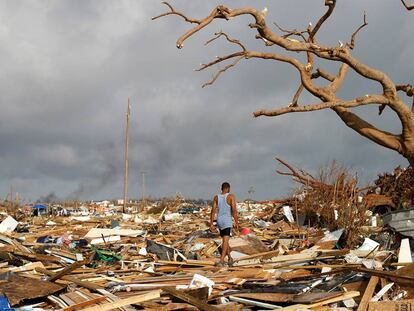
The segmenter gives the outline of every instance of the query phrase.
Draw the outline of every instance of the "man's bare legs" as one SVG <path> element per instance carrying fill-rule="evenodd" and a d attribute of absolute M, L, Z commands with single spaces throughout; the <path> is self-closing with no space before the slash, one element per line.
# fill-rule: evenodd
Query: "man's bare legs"
<path fill-rule="evenodd" d="M 222 250 L 220 260 L 221 263 L 224 263 L 225 258 L 227 255 L 230 259 L 230 251 L 229 242 L 230 236 L 226 235 L 222 237 Z"/>

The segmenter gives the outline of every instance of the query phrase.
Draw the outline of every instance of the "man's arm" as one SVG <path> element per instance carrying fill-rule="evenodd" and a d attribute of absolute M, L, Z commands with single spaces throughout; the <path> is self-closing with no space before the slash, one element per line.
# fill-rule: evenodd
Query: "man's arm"
<path fill-rule="evenodd" d="M 217 210 L 218 200 L 217 196 L 215 196 L 213 200 L 212 209 L 211 208 L 210 223 L 210 230 L 213 231 L 214 231 L 214 225 L 213 225 Z"/>
<path fill-rule="evenodd" d="M 238 214 L 236 202 L 236 199 L 234 195 L 231 195 L 230 200 L 231 198 L 231 204 L 232 214 L 234 221 L 234 227 L 238 233 L 239 230 L 238 215 Z"/>

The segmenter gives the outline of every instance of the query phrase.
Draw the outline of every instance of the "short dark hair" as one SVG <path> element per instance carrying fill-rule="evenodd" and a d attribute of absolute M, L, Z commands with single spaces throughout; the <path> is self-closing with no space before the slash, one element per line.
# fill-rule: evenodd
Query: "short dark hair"
<path fill-rule="evenodd" d="M 230 184 L 227 182 L 223 182 L 221 186 L 221 190 L 228 189 L 230 189 Z"/>

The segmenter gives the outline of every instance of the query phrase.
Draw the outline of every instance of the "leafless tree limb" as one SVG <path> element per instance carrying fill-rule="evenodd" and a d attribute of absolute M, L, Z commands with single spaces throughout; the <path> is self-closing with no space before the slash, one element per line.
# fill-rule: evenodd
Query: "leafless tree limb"
<path fill-rule="evenodd" d="M 222 62 L 236 57 L 244 56 L 246 52 L 242 51 L 243 52 L 237 52 L 224 56 L 219 56 L 213 61 L 201 65 L 200 68 L 196 69 L 196 71 L 201 71 L 207 68 Z"/>
<path fill-rule="evenodd" d="M 325 0 L 325 6 L 328 6 L 328 9 L 324 15 L 320 18 L 315 26 L 312 30 L 309 36 L 309 39 L 312 43 L 314 40 L 314 38 L 316 34 L 325 21 L 330 17 L 335 8 L 336 4 L 336 0 Z"/>
<path fill-rule="evenodd" d="M 397 91 L 401 91 L 405 93 L 406 93 L 407 96 L 412 97 L 414 96 L 414 88 L 413 86 L 409 84 L 404 84 L 406 85 L 396 85 L 396 89 Z"/>
<path fill-rule="evenodd" d="M 290 107 L 297 107 L 298 105 L 298 101 L 301 94 L 304 88 L 303 84 L 300 84 L 296 92 L 295 93 L 291 103 L 289 106 Z"/>
<path fill-rule="evenodd" d="M 412 102 L 411 111 L 414 112 L 414 88 L 413 86 L 409 84 L 404 84 L 406 85 L 396 85 L 396 89 L 397 91 L 401 91 L 405 93 L 408 97 L 412 97 Z"/>
<path fill-rule="evenodd" d="M 318 75 L 322 77 L 331 82 L 333 82 L 335 78 L 335 77 L 330 74 L 327 72 L 319 68 L 317 70 Z"/>
<path fill-rule="evenodd" d="M 408 2 L 407 4 L 405 0 L 401 0 L 402 4 L 404 5 L 407 10 L 412 10 L 414 9 L 414 5 L 409 5 Z"/>
<path fill-rule="evenodd" d="M 205 44 L 206 45 L 207 45 L 212 42 L 216 40 L 221 37 L 225 37 L 227 41 L 237 45 L 241 47 L 243 51 L 246 51 L 246 49 L 245 47 L 239 40 L 230 38 L 226 33 L 222 32 L 219 32 L 215 33 L 215 35 L 216 36 L 208 40 Z"/>
<path fill-rule="evenodd" d="M 339 107 L 352 108 L 370 104 L 381 104 L 389 102 L 383 95 L 366 95 L 355 99 L 350 101 L 343 101 L 339 100 L 334 102 L 325 102 L 317 104 L 306 105 L 302 106 L 290 106 L 277 109 L 273 110 L 268 110 L 264 109 L 254 112 L 254 117 L 265 116 L 273 117 L 278 116 L 289 113 L 300 112 L 305 112 L 316 111 L 331 108 Z"/>
<path fill-rule="evenodd" d="M 305 38 L 304 34 L 307 33 L 309 34 L 310 30 L 309 29 L 300 31 L 296 30 L 297 29 L 289 30 L 285 29 L 280 26 L 275 22 L 274 21 L 274 25 L 282 32 L 286 34 L 282 36 L 285 38 L 289 38 L 291 36 L 298 36 L 302 38 L 304 40 L 302 41 L 307 41 L 306 36 Z"/>
<path fill-rule="evenodd" d="M 207 82 L 202 85 L 203 88 L 209 85 L 211 85 L 218 79 L 220 75 L 229 69 L 235 66 L 240 61 L 245 57 L 243 56 L 239 56 L 235 61 L 227 65 L 223 68 L 218 71 L 214 74 L 212 79 L 211 80 Z"/>
<path fill-rule="evenodd" d="M 200 20 L 196 19 L 189 18 L 180 12 L 177 12 L 168 2 L 164 1 L 165 2 L 161 2 L 165 5 L 170 9 L 170 12 L 167 12 L 159 15 L 152 18 L 152 20 L 155 20 L 162 17 L 170 15 L 176 15 L 182 17 L 186 22 L 200 24 L 201 22 Z"/>
<path fill-rule="evenodd" d="M 414 105 L 410 107 L 399 97 L 398 91 L 405 92 L 407 96 L 412 96 L 412 86 L 397 86 L 388 75 L 361 62 L 353 56 L 350 51 L 354 48 L 356 37 L 360 30 L 367 25 L 366 14 L 364 14 L 364 22 L 352 35 L 349 43 L 333 47 L 324 45 L 316 41 L 316 35 L 322 26 L 332 14 L 335 8 L 336 0 L 325 0 L 325 4 L 328 8 L 324 15 L 319 19 L 314 27 L 309 26 L 306 31 L 286 30 L 275 24 L 284 34 L 280 36 L 267 26 L 263 12 L 247 7 L 231 9 L 222 5 L 215 7 L 206 18 L 198 19 L 192 19 L 168 5 L 171 11 L 155 17 L 170 15 L 178 15 L 188 22 L 198 24 L 179 37 L 176 44 L 177 48 L 183 48 L 184 41 L 217 19 L 223 19 L 230 20 L 240 16 L 251 16 L 255 21 L 248 26 L 257 31 L 256 38 L 262 39 L 267 46 L 276 45 L 286 52 L 307 53 L 307 65 L 304 64 L 296 58 L 278 53 L 251 51 L 245 48 L 242 43 L 223 34 L 217 34 L 210 42 L 222 36 L 226 37 L 227 41 L 240 46 L 243 50 L 225 56 L 221 56 L 210 62 L 202 65 L 198 70 L 203 70 L 216 64 L 232 59 L 234 61 L 216 73 L 212 80 L 203 86 L 212 84 L 221 74 L 244 59 L 254 58 L 284 62 L 293 66 L 299 72 L 301 84 L 297 90 L 290 106 L 274 110 L 261 109 L 253 114 L 257 116 L 275 116 L 287 113 L 314 111 L 324 109 L 332 109 L 348 127 L 378 144 L 397 151 L 409 160 L 414 165 Z M 357 116 L 351 109 L 360 106 L 374 104 L 388 107 L 397 114 L 402 126 L 402 133 L 397 135 L 386 132 L 379 129 Z M 378 82 L 382 89 L 382 95 L 368 95 L 364 97 L 346 100 L 337 97 L 337 92 L 345 80 L 349 69 L 353 70 L 362 77 Z M 336 76 L 317 68 L 313 73 L 314 57 L 340 63 L 340 68 Z M 312 105 L 298 106 L 298 99 L 304 89 L 319 99 L 320 103 Z M 312 80 L 321 77 L 330 82 L 324 86 L 318 86 Z M 293 35 L 301 37 L 303 41 L 292 39 Z M 309 38 L 305 37 L 308 32 Z"/>
<path fill-rule="evenodd" d="M 351 41 L 348 43 L 347 44 L 350 49 L 354 49 L 355 45 L 355 42 L 356 36 L 361 29 L 368 25 L 368 23 L 366 17 L 366 12 L 364 12 L 363 23 L 352 35 L 351 37 Z"/>

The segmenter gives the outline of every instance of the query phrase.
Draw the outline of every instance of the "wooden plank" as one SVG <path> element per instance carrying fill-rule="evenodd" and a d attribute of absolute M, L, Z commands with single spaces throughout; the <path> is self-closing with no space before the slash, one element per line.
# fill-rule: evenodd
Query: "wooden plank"
<path fill-rule="evenodd" d="M 362 298 L 358 307 L 357 311 L 363 311 L 367 310 L 368 305 L 374 293 L 376 287 L 379 281 L 379 277 L 375 276 L 371 276 L 370 280 Z"/>
<path fill-rule="evenodd" d="M 355 271 L 361 272 L 368 273 L 374 276 L 382 277 L 393 280 L 397 280 L 401 282 L 402 281 L 407 281 L 408 284 L 413 284 L 410 282 L 414 282 L 414 264 L 411 264 L 394 272 L 377 270 L 364 268 L 349 268 Z"/>
<path fill-rule="evenodd" d="M 167 287 L 162 290 L 173 296 L 178 298 L 183 301 L 195 306 L 201 310 L 204 311 L 218 311 L 219 309 L 213 306 L 201 301 L 198 299 L 194 297 L 183 292 L 177 290 L 171 287 Z"/>
<path fill-rule="evenodd" d="M 86 307 L 91 305 L 96 304 L 103 301 L 107 299 L 105 296 L 100 296 L 102 297 L 97 297 L 90 300 L 84 301 L 70 306 L 63 309 L 63 311 L 66 311 L 81 310 L 81 308 Z"/>
<path fill-rule="evenodd" d="M 50 262 L 54 262 L 59 263 L 62 261 L 59 258 L 52 256 L 40 254 L 24 253 L 26 252 L 17 251 L 13 251 L 13 253 L 14 255 L 30 259 L 32 261 Z"/>
<path fill-rule="evenodd" d="M 159 260 L 155 263 L 158 264 L 168 265 L 177 266 L 213 266 L 216 264 L 212 261 L 191 260 L 183 261 L 171 261 L 163 260 Z"/>
<path fill-rule="evenodd" d="M 321 292 L 319 293 L 307 293 L 301 294 L 296 296 L 293 300 L 294 303 L 298 303 L 309 304 L 316 303 L 340 296 L 344 293 L 340 292 Z"/>
<path fill-rule="evenodd" d="M 328 299 L 312 304 L 306 304 L 308 305 L 302 304 L 297 304 L 289 306 L 280 309 L 278 310 L 285 311 L 295 311 L 299 309 L 308 309 L 320 307 L 326 305 L 337 302 L 356 297 L 360 295 L 361 294 L 357 291 L 349 291 L 351 292 L 347 292 L 340 296 Z"/>
<path fill-rule="evenodd" d="M 271 310 L 276 309 L 280 309 L 280 306 L 266 303 L 254 300 L 243 298 L 233 296 L 229 296 L 230 301 L 233 301 L 241 303 L 246 305 L 255 306 L 262 308 L 271 309 Z"/>
<path fill-rule="evenodd" d="M 186 264 L 193 264 L 205 266 L 215 266 L 215 264 L 216 264 L 214 260 L 191 260 L 187 259 L 186 262 Z"/>
<path fill-rule="evenodd" d="M 104 304 L 87 308 L 83 309 L 85 311 L 106 311 L 134 304 L 158 298 L 160 297 L 160 290 L 155 290 L 141 295 L 133 296 L 127 298 L 121 299 L 117 301 Z"/>
<path fill-rule="evenodd" d="M 80 286 L 94 291 L 99 289 L 103 289 L 103 287 L 97 284 L 90 282 L 81 280 L 76 277 L 69 275 L 65 275 L 60 279 L 72 282 Z M 50 276 L 54 274 L 54 273 L 46 269 L 40 268 L 36 268 L 35 270 L 40 273 L 42 273 Z"/>
<path fill-rule="evenodd" d="M 112 293 L 104 289 L 98 289 L 95 291 L 103 295 L 108 298 L 109 298 L 110 301 L 118 301 L 122 299 Z M 125 311 L 135 311 L 136 309 L 136 308 L 129 306 L 125 306 L 121 308 L 120 309 L 120 310 Z"/>
<path fill-rule="evenodd" d="M 62 290 L 64 287 L 51 282 L 33 279 L 31 278 L 20 276 L 16 274 L 10 274 L 7 278 L 5 283 L 0 283 L 0 292 L 4 294 L 8 299 L 11 305 L 14 306 L 18 304 L 27 299 L 31 299 L 40 298 L 50 295 Z"/>
<path fill-rule="evenodd" d="M 68 297 L 70 296 L 66 294 L 62 294 L 58 296 L 60 297 L 59 298 L 63 300 L 67 305 L 72 305 L 77 303 L 71 298 L 73 297 Z"/>
<path fill-rule="evenodd" d="M 390 301 L 374 302 L 370 302 L 368 307 L 368 311 L 403 311 L 414 310 L 414 299 L 410 299 L 408 300 Z"/>
<path fill-rule="evenodd" d="M 272 302 L 277 302 L 275 303 L 284 302 L 289 302 L 293 300 L 295 295 L 296 294 L 276 293 L 238 293 L 231 296 L 236 297 L 238 297 L 256 300 Z"/>
<path fill-rule="evenodd" d="M 233 260 L 236 262 L 240 261 L 253 259 L 265 256 L 270 256 L 277 255 L 279 254 L 279 250 L 273 250 L 271 251 L 263 252 L 251 255 L 244 256 Z"/>
<path fill-rule="evenodd" d="M 52 282 L 63 277 L 65 275 L 82 266 L 88 262 L 86 261 L 78 261 L 66 267 L 65 268 L 49 277 L 48 281 L 50 281 Z"/>
<path fill-rule="evenodd" d="M 332 298 L 315 303 L 308 305 L 308 308 L 315 308 L 333 303 L 356 297 L 357 297 L 361 294 L 357 291 L 349 291 L 351 292 L 347 292 L 340 296 Z"/>

